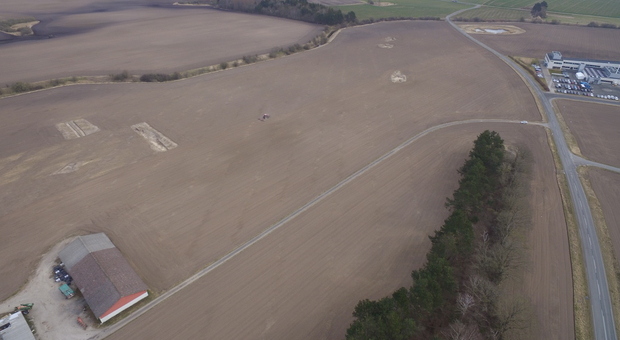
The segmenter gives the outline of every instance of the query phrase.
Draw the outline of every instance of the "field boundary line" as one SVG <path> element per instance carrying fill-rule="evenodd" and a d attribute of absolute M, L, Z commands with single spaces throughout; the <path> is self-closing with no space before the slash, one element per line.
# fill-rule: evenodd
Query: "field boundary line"
<path fill-rule="evenodd" d="M 419 139 L 431 133 L 441 129 L 453 126 L 478 123 L 497 123 L 524 124 L 519 120 L 495 119 L 468 119 L 470 120 L 457 121 L 440 124 L 427 129 L 415 135 L 399 145 L 347 177 L 335 185 L 314 198 L 282 219 L 211 264 L 196 273 L 176 286 L 156 298 L 143 307 L 112 326 L 104 329 L 98 334 L 89 338 L 89 340 L 96 340 L 103 339 L 120 329 L 184 288 L 206 275 L 270 234 L 287 223 L 303 213 L 347 184 L 397 153 Z M 527 123 L 531 125 L 546 127 L 546 123 L 536 122 Z"/>

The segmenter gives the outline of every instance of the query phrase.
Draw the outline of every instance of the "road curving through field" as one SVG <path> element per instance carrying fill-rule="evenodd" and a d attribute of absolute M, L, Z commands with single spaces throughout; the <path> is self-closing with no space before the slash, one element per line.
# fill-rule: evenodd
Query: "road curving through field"
<path fill-rule="evenodd" d="M 103 339 L 117 331 L 183 289 L 227 262 L 239 254 L 300 215 L 346 185 L 373 168 L 396 154 L 400 151 L 426 135 L 439 130 L 453 126 L 466 124 L 493 123 L 524 124 L 545 127 L 548 125 L 543 122 L 527 122 L 519 120 L 493 119 L 468 119 L 470 120 L 457 121 L 440 124 L 427 129 L 415 135 L 352 174 L 334 186 L 320 194 L 293 212 L 221 258 L 193 275 L 178 285 L 159 296 L 137 311 L 116 323 L 108 327 L 102 329 L 100 333 L 90 337 L 89 340 L 96 340 Z"/>

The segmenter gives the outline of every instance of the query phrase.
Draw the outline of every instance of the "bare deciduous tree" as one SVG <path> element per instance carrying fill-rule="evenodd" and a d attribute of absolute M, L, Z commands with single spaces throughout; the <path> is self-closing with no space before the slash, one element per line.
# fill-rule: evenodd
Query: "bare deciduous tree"
<path fill-rule="evenodd" d="M 482 340 L 483 338 L 475 325 L 469 324 L 465 324 L 458 320 L 453 323 L 449 325 L 448 329 L 443 332 L 446 338 L 452 340 Z"/>
<path fill-rule="evenodd" d="M 470 307 L 474 306 L 475 305 L 475 301 L 473 296 L 467 293 L 460 293 L 458 297 L 457 302 L 457 306 L 458 310 L 461 314 L 463 316 L 466 314 Z"/>
<path fill-rule="evenodd" d="M 526 303 L 523 301 L 512 301 L 499 307 L 495 324 L 492 329 L 492 333 L 495 339 L 501 340 L 505 338 L 508 332 L 524 329 L 526 327 L 527 319 L 525 311 L 526 311 Z"/>
<path fill-rule="evenodd" d="M 489 281 L 479 276 L 472 276 L 467 284 L 467 288 L 476 301 L 476 310 L 480 313 L 487 314 L 495 312 L 498 298 L 499 295 L 497 287 Z"/>

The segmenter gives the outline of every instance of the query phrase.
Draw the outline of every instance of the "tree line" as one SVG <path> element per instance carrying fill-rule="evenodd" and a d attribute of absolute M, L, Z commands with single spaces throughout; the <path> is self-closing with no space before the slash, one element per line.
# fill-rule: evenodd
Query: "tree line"
<path fill-rule="evenodd" d="M 548 5 L 546 1 L 541 1 L 543 2 L 539 2 L 535 3 L 531 10 L 531 14 L 533 18 L 539 17 L 543 19 L 547 17 L 546 11 L 547 12 Z"/>
<path fill-rule="evenodd" d="M 357 23 L 356 13 L 352 11 L 343 14 L 341 10 L 315 3 L 310 3 L 306 0 L 262 0 L 254 6 L 247 2 L 232 0 L 215 0 L 215 6 L 222 8 L 274 16 L 281 17 L 313 23 L 333 26 L 337 25 Z"/>
<path fill-rule="evenodd" d="M 376 301 L 366 299 L 359 302 L 353 312 L 354 320 L 346 332 L 347 340 L 376 339 L 392 339 L 396 340 L 415 339 L 502 339 L 508 331 L 521 325 L 524 307 L 520 304 L 502 305 L 498 286 L 518 259 L 518 247 L 512 235 L 515 229 L 526 224 L 528 211 L 523 207 L 527 169 L 526 153 L 522 152 L 508 160 L 503 141 L 498 133 L 486 130 L 477 137 L 468 158 L 458 171 L 461 176 L 459 187 L 447 201 L 446 206 L 451 212 L 441 228 L 430 237 L 431 247 L 423 267 L 412 272 L 413 283 L 409 288 L 402 287 L 389 296 Z"/>
<path fill-rule="evenodd" d="M 346 22 L 351 23 L 357 22 L 355 13 L 351 11 L 345 15 L 341 10 L 314 3 L 310 3 L 306 0 L 261 0 L 253 10 L 257 13 L 282 17 L 320 24 L 332 25 L 338 25 Z"/>

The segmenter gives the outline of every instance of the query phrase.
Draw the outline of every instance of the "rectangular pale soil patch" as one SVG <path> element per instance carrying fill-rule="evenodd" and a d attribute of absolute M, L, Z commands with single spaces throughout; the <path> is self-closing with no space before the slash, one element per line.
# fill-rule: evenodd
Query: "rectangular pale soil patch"
<path fill-rule="evenodd" d="M 83 137 L 99 131 L 99 128 L 91 123 L 84 119 L 76 119 L 78 120 L 67 121 L 69 122 L 60 123 L 56 125 L 57 129 L 61 132 L 64 138 L 68 140 Z"/>
<path fill-rule="evenodd" d="M 132 125 L 131 128 L 140 135 L 147 140 L 153 150 L 157 152 L 164 152 L 171 149 L 176 148 L 178 145 L 145 122 L 143 122 L 138 124 Z"/>

